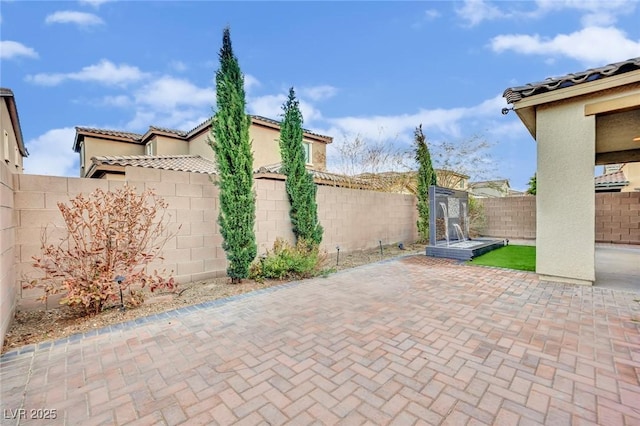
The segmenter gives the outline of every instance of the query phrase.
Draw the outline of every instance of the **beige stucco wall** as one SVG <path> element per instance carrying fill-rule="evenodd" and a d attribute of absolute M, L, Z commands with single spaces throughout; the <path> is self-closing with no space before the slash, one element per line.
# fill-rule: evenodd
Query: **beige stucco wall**
<path fill-rule="evenodd" d="M 640 161 L 635 163 L 626 163 L 622 168 L 626 178 L 629 182 L 628 186 L 623 187 L 621 191 L 624 192 L 636 192 L 640 191 Z M 640 127 L 640 124 L 637 125 Z"/>
<path fill-rule="evenodd" d="M 8 170 L 12 173 L 23 173 L 23 156 L 18 152 L 17 161 L 15 151 L 17 147 L 17 140 L 6 103 L 3 97 L 0 101 L 0 161 L 8 166 Z M 8 150 L 5 158 L 4 135 L 5 130 L 8 135 Z M 8 157 L 8 161 L 4 159 Z"/>
<path fill-rule="evenodd" d="M 595 116 L 584 116 L 584 102 L 574 100 L 539 106 L 537 112 L 537 245 L 536 273 L 555 279 L 583 284 L 592 284 L 595 279 L 595 201 L 593 177 L 595 150 Z"/>
<path fill-rule="evenodd" d="M 141 144 L 130 143 L 111 140 L 102 139 L 89 136 L 84 136 L 84 146 L 85 166 L 84 170 L 81 169 L 80 175 L 85 176 L 86 171 L 91 165 L 91 158 L 97 156 L 110 156 L 133 155 L 145 155 L 145 146 Z"/>
<path fill-rule="evenodd" d="M 279 131 L 270 127 L 254 124 L 249 128 L 250 139 L 252 143 L 252 149 L 254 156 L 254 169 L 280 162 L 281 160 L 279 144 Z M 215 162 L 215 154 L 207 142 L 211 134 L 207 131 L 198 135 L 189 142 L 189 154 L 198 155 Z M 313 167 L 318 170 L 326 170 L 326 144 L 321 142 L 314 141 L 306 137 L 303 141 L 312 143 L 312 149 L 311 147 Z"/>
<path fill-rule="evenodd" d="M 253 124 L 255 125 L 250 126 L 249 133 L 252 144 L 252 148 L 254 155 L 254 169 L 267 165 L 277 163 L 281 161 L 281 158 L 279 148 L 279 131 L 276 130 L 269 127 L 265 127 Z"/>
<path fill-rule="evenodd" d="M 189 154 L 189 142 L 182 140 L 165 136 L 160 135 L 156 135 L 151 141 L 153 148 L 153 155 L 182 155 Z"/>
<path fill-rule="evenodd" d="M 0 161 L 0 347 L 4 342 L 4 338 L 15 312 L 18 290 L 16 279 L 16 271 L 15 260 L 16 256 L 15 245 L 17 222 L 14 210 L 13 175 L 8 165 Z"/>
<path fill-rule="evenodd" d="M 194 155 L 199 155 L 204 158 L 215 162 L 215 155 L 211 147 L 208 142 L 210 133 L 207 131 L 201 133 L 189 142 L 189 154 Z"/>

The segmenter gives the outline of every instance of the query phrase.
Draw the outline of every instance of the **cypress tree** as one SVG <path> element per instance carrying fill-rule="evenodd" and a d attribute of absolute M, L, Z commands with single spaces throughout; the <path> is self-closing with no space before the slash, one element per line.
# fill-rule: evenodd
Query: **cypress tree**
<path fill-rule="evenodd" d="M 229 264 L 227 272 L 233 283 L 238 283 L 248 276 L 249 266 L 256 256 L 257 248 L 254 230 L 255 216 L 255 196 L 253 190 L 253 157 L 249 135 L 250 118 L 245 112 L 244 77 L 232 49 L 229 27 L 223 30 L 223 43 L 219 54 L 220 66 L 216 73 L 216 112 L 212 120 L 212 132 L 215 140 L 212 145 L 217 160 L 219 193 L 219 216 L 218 221 L 223 239 L 222 247 L 225 251 Z"/>
<path fill-rule="evenodd" d="M 295 96 L 294 88 L 290 88 L 288 99 L 283 106 L 284 118 L 281 125 L 280 146 L 282 161 L 281 171 L 286 177 L 286 190 L 290 204 L 290 216 L 293 232 L 297 240 L 303 240 L 316 246 L 321 244 L 323 229 L 318 220 L 316 198 L 316 187 L 311 174 L 306 169 L 305 153 L 303 145 L 303 132 L 302 128 L 303 118 L 299 107 L 299 103 Z"/>
<path fill-rule="evenodd" d="M 428 193 L 429 185 L 437 185 L 437 177 L 432 165 L 431 156 L 420 124 L 414 132 L 415 150 L 415 158 L 419 166 L 417 177 L 417 202 L 418 216 L 417 225 L 420 241 L 425 242 L 429 240 L 429 198 Z"/>

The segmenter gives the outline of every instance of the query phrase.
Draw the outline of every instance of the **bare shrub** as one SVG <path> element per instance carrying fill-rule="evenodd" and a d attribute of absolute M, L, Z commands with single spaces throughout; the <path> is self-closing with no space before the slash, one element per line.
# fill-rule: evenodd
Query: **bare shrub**
<path fill-rule="evenodd" d="M 42 236 L 42 256 L 33 256 L 34 267 L 43 271 L 44 277 L 30 282 L 25 287 L 39 287 L 44 289 L 45 294 L 40 298 L 44 303 L 51 294 L 66 293 L 59 303 L 83 309 L 86 315 L 97 314 L 104 308 L 107 302 L 120 302 L 121 295 L 126 293 L 126 302 L 135 306 L 143 302 L 142 288 L 148 286 L 151 291 L 161 288 L 175 289 L 173 276 L 167 279 L 156 270 L 149 272 L 147 266 L 155 259 L 159 259 L 162 248 L 171 235 L 167 232 L 165 217 L 168 204 L 151 190 L 137 194 L 134 187 L 126 185 L 118 190 L 105 192 L 98 188 L 87 197 L 81 194 L 70 200 L 69 204 L 57 203 L 65 222 L 67 233 L 57 244 L 48 243 L 46 229 Z"/>

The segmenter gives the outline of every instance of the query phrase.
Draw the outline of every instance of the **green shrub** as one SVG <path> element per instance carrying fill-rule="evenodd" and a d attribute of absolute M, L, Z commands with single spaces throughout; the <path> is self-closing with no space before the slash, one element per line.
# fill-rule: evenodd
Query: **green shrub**
<path fill-rule="evenodd" d="M 301 239 L 295 246 L 279 238 L 274 243 L 272 251 L 268 251 L 266 256 L 253 262 L 250 269 L 250 278 L 258 280 L 265 279 L 287 279 L 291 278 L 300 279 L 307 278 L 322 274 L 321 266 L 324 256 L 320 251 L 317 245 L 309 243 Z"/>

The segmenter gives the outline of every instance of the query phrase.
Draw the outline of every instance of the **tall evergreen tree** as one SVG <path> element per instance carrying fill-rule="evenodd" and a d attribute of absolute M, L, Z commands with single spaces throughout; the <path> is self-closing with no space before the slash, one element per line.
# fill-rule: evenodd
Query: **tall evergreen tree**
<path fill-rule="evenodd" d="M 432 165 L 431 156 L 427 145 L 425 136 L 422 131 L 422 127 L 420 124 L 414 132 L 415 152 L 415 158 L 419 166 L 417 177 L 417 203 L 418 215 L 417 226 L 420 240 L 425 243 L 429 238 L 429 197 L 428 193 L 429 185 L 437 185 L 437 177 Z"/>
<path fill-rule="evenodd" d="M 225 251 L 229 264 L 227 272 L 233 283 L 238 283 L 248 276 L 249 266 L 256 256 L 257 248 L 254 230 L 255 216 L 255 196 L 253 190 L 253 157 L 249 135 L 250 118 L 245 112 L 244 77 L 232 49 L 229 27 L 223 30 L 223 43 L 219 54 L 220 66 L 216 73 L 216 112 L 212 120 L 212 131 L 214 139 L 211 143 L 217 159 L 219 194 L 219 216 L 218 220 L 223 241 L 222 247 Z"/>
<path fill-rule="evenodd" d="M 284 118 L 281 125 L 280 144 L 280 149 L 282 160 L 281 172 L 286 176 L 286 190 L 290 203 L 290 216 L 293 232 L 297 240 L 304 240 L 317 246 L 322 240 L 323 229 L 318 220 L 316 197 L 316 187 L 311 174 L 306 170 L 305 152 L 303 146 L 303 131 L 302 127 L 303 117 L 299 108 L 299 103 L 295 96 L 294 88 L 290 88 L 288 99 L 283 106 Z"/>

